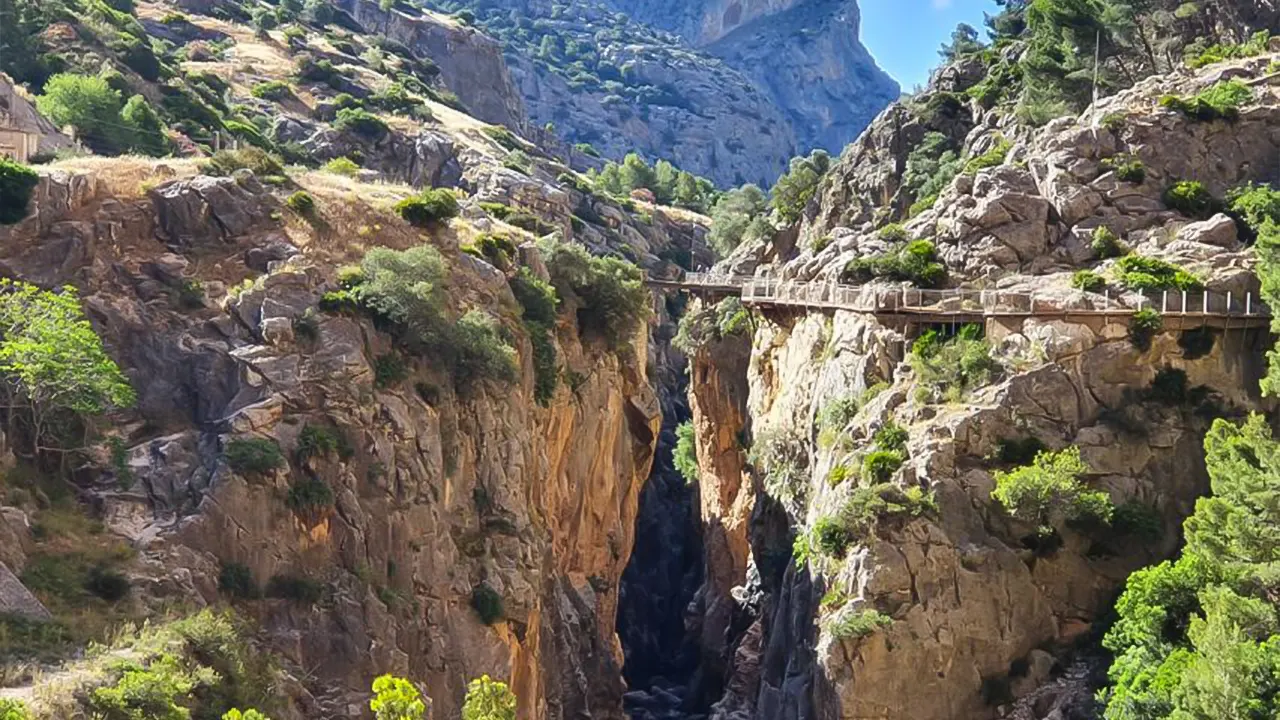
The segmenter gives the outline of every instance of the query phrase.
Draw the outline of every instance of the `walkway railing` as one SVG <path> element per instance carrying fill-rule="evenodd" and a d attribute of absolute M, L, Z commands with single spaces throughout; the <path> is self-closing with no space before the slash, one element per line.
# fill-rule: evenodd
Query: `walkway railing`
<path fill-rule="evenodd" d="M 688 289 L 740 287 L 743 302 L 752 303 L 842 309 L 856 312 L 995 317 L 1004 316 L 1127 315 L 1149 307 L 1165 315 L 1195 317 L 1265 319 L 1271 316 L 1270 310 L 1251 293 L 1159 291 L 1111 293 L 1109 289 L 1102 293 L 1063 290 L 1048 293 L 955 289 L 936 290 L 847 285 L 828 282 L 782 280 L 774 277 L 753 277 L 715 273 L 689 273 L 679 285 Z"/>

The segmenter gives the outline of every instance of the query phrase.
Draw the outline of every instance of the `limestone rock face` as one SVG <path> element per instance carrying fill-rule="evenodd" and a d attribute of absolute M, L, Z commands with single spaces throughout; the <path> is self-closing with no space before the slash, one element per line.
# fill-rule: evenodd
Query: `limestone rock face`
<path fill-rule="evenodd" d="M 1091 318 L 1070 311 L 1141 301 L 1090 246 L 1095 231 L 1106 226 L 1130 251 L 1185 267 L 1214 292 L 1258 295 L 1246 229 L 1226 215 L 1192 219 L 1165 205 L 1163 192 L 1177 180 L 1199 179 L 1217 198 L 1246 183 L 1276 182 L 1280 140 L 1275 131 L 1280 95 L 1260 80 L 1238 123 L 1199 123 L 1158 106 L 1162 94 L 1191 95 L 1225 77 L 1262 78 L 1275 57 L 1261 57 L 1149 81 L 1101 102 L 1096 115 L 1111 117 L 1104 129 L 1083 118 L 1061 118 L 1033 131 L 975 106 L 962 107 L 962 154 L 973 159 L 999 146 L 1006 148 L 1003 163 L 956 174 L 933 206 L 906 217 L 905 159 L 929 130 L 909 107 L 891 106 L 834 165 L 809 208 L 793 251 L 788 237 L 765 248 L 748 248 L 723 264 L 787 280 L 835 282 L 851 259 L 877 256 L 897 247 L 876 232 L 891 220 L 902 221 L 907 237 L 932 240 L 950 287 L 1035 295 L 1037 312 L 1031 317 L 987 318 L 984 335 L 1001 369 L 988 383 L 951 400 L 935 399 L 906 355 L 925 326 L 907 318 L 762 306 L 746 372 L 746 412 L 721 398 L 742 363 L 713 346 L 692 374 L 706 517 L 724 507 L 723 496 L 745 486 L 743 466 L 758 488 L 747 535 L 746 572 L 734 553 L 708 549 L 707 598 L 726 583 L 746 619 L 731 629 L 721 654 L 728 691 L 711 711 L 715 718 L 1062 718 L 1089 693 L 1097 661 L 1069 651 L 1095 630 L 1130 572 L 1175 553 L 1181 523 L 1207 489 L 1202 447 L 1209 420 L 1272 407 L 1256 390 L 1267 341 L 1251 330 L 1207 330 L 1211 347 L 1195 347 L 1172 326 L 1141 351 L 1131 343 L 1127 317 Z M 1030 437 L 1055 450 L 1076 445 L 1090 470 L 1084 480 L 1125 512 L 1143 516 L 1144 532 L 1119 520 L 1109 528 L 1055 526 L 1055 545 L 1045 546 L 1036 526 L 1012 517 L 991 496 L 1001 464 L 999 449 Z M 884 480 L 899 490 L 931 493 L 937 509 L 883 518 L 837 559 L 808 546 L 807 562 L 790 562 L 792 538 L 833 517 L 872 484 L 861 464 L 889 422 L 906 430 L 905 463 Z M 760 462 L 728 467 L 713 432 L 746 426 Z M 1183 376 L 1210 404 L 1160 395 L 1153 383 Z M 1106 278 L 1108 296 L 1071 288 L 1071 276 L 1082 268 Z M 872 609 L 888 618 L 882 628 L 852 633 L 847 622 Z M 1173 291 L 1141 298 L 1176 315 L 1183 295 Z M 769 451 L 787 442 L 786 473 L 769 472 Z M 879 280 L 862 287 L 864 293 L 900 293 L 908 284 Z M 937 77 L 953 89 L 972 81 L 955 65 Z M 1120 181 L 1115 166 L 1137 159 L 1145 172 Z M 817 251 L 805 240 L 830 237 Z"/>

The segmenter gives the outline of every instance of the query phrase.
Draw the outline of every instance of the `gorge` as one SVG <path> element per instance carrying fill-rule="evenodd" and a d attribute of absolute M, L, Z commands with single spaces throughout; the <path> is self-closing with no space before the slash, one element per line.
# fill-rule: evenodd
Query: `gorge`
<path fill-rule="evenodd" d="M 950 46 L 928 89 L 900 101 L 856 41 L 858 6 L 844 0 L 744 3 L 270 3 L 257 0 L 0 0 L 0 100 L 40 149 L 0 170 L 0 374 L 6 379 L 0 482 L 0 718 L 7 720 L 599 719 L 680 720 L 1188 719 L 1267 716 L 1279 694 L 1273 536 L 1280 455 L 1269 435 L 1280 213 L 1280 14 L 1272 3 L 1217 0 L 1191 10 L 1157 0 L 1146 14 L 1094 0 L 1000 4 L 986 41 Z M 592 82 L 551 60 L 592 56 Z M 1097 58 L 1098 96 L 1077 82 L 1087 58 Z M 663 88 L 707 103 L 691 110 Z"/>

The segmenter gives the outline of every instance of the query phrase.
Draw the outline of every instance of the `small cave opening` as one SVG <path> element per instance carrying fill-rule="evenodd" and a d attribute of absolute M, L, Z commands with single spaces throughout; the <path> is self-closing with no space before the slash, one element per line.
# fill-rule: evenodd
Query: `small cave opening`
<path fill-rule="evenodd" d="M 623 703 L 632 720 L 692 717 L 706 713 L 705 703 L 692 695 L 699 662 L 696 639 L 686 625 L 686 610 L 703 583 L 703 555 L 698 486 L 687 483 L 675 468 L 673 458 L 677 425 L 691 417 L 682 386 L 678 392 L 663 392 L 664 420 L 653 469 L 639 500 L 634 549 L 620 582 L 617 630 L 625 655 L 623 675 L 629 689 Z"/>

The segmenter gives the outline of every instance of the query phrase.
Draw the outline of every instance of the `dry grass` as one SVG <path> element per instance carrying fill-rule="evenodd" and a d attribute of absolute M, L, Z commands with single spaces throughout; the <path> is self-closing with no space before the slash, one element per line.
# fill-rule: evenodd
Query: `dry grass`
<path fill-rule="evenodd" d="M 172 158 L 158 159 L 133 155 L 115 157 L 87 156 L 66 159 L 47 165 L 47 169 L 94 175 L 100 192 L 122 200 L 142 198 L 151 187 L 175 178 L 191 177 L 198 174 L 199 159 L 184 159 Z"/>

